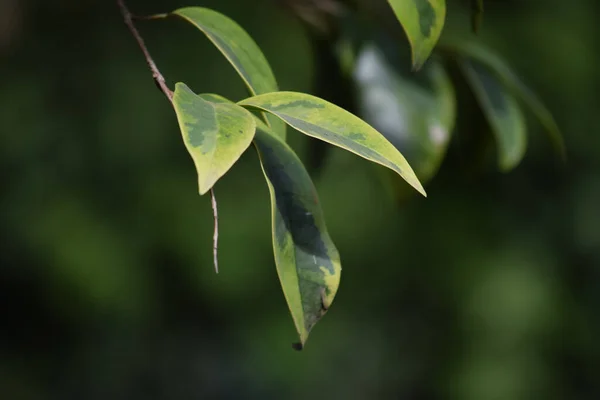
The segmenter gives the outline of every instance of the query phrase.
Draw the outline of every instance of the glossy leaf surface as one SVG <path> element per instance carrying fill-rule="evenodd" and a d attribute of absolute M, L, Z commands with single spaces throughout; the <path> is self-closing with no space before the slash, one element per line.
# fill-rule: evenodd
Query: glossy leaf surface
<path fill-rule="evenodd" d="M 363 118 L 380 132 L 405 155 L 422 183 L 431 179 L 436 172 L 446 152 L 456 118 L 456 100 L 453 86 L 442 65 L 433 59 L 419 74 L 423 81 L 415 79 L 415 75 L 400 71 L 387 59 L 380 48 L 372 43 L 364 46 L 358 56 L 353 76 L 357 88 L 359 112 Z"/>
<path fill-rule="evenodd" d="M 525 120 L 517 100 L 508 92 L 492 73 L 479 63 L 468 60 L 461 60 L 460 65 L 479 102 L 496 138 L 498 153 L 498 160 L 501 170 L 507 171 L 515 167 L 523 158 L 526 148 L 526 129 Z"/>
<path fill-rule="evenodd" d="M 199 7 L 188 7 L 175 10 L 172 14 L 180 17 L 189 22 L 202 31 L 226 58 L 242 78 L 251 94 L 254 95 L 278 91 L 278 86 L 275 77 L 269 64 L 259 47 L 246 31 L 230 18 L 210 9 Z M 270 117 L 268 122 L 276 133 L 285 138 L 286 125 L 276 118 Z"/>
<path fill-rule="evenodd" d="M 197 171 L 200 194 L 204 194 L 211 189 L 217 180 L 227 172 L 249 146 L 254 136 L 256 126 L 254 117 L 245 109 L 235 104 L 217 103 L 207 101 L 194 93 L 184 83 L 177 83 L 174 91 L 173 102 L 184 143 L 194 162 Z"/>
<path fill-rule="evenodd" d="M 239 102 L 240 105 L 258 109 L 274 114 L 299 131 L 311 136 L 325 141 L 354 153 L 366 159 L 387 167 L 395 171 L 417 190 L 425 196 L 425 191 L 412 169 L 402 154 L 380 133 L 364 121 L 343 109 L 317 97 L 301 93 L 291 92 L 278 92 L 252 97 Z"/>
<path fill-rule="evenodd" d="M 423 65 L 431 53 L 437 42 L 441 34 L 444 25 L 446 13 L 446 0 L 388 0 L 397 18 L 401 24 L 407 36 L 411 46 L 413 66 L 416 70 Z"/>

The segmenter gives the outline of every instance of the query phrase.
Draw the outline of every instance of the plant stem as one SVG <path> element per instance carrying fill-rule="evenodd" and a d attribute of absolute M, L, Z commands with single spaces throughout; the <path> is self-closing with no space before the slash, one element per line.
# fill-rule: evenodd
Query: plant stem
<path fill-rule="evenodd" d="M 210 191 L 211 195 L 211 201 L 213 212 L 214 222 L 213 245 L 213 260 L 216 274 L 218 274 L 219 270 L 218 263 L 218 233 L 219 235 L 218 226 L 218 221 L 217 202 L 214 189 L 212 187 Z"/>
<path fill-rule="evenodd" d="M 160 89 L 162 91 L 172 104 L 173 102 L 173 93 L 166 84 L 165 80 L 149 52 L 142 37 L 133 22 L 133 16 L 125 4 L 124 0 L 116 0 L 119 7 L 125 23 L 136 40 L 145 57 L 147 63 L 152 73 L 153 78 Z M 211 203 L 213 212 L 214 222 L 213 247 L 213 260 L 216 273 L 219 271 L 218 266 L 218 219 L 217 202 L 214 189 L 210 189 L 211 199 Z"/>
<path fill-rule="evenodd" d="M 167 86 L 164 78 L 158 69 L 146 46 L 144 41 L 134 24 L 132 19 L 132 15 L 126 6 L 123 0 L 116 0 L 120 9 L 125 23 L 136 40 L 145 57 L 147 63 L 152 73 L 154 79 L 159 87 L 172 103 L 173 93 Z"/>

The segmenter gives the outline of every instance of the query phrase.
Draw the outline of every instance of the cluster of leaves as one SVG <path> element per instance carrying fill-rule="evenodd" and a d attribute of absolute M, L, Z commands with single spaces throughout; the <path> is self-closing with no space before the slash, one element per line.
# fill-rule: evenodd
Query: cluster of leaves
<path fill-rule="evenodd" d="M 551 114 L 538 98 L 497 54 L 476 40 L 475 36 L 459 39 L 440 39 L 445 20 L 446 4 L 445 0 L 388 0 L 410 44 L 410 56 L 403 51 L 394 32 L 383 23 L 364 22 L 359 10 L 345 8 L 343 13 L 338 13 L 331 24 L 337 27 L 328 39 L 330 50 L 336 56 L 336 66 L 327 74 L 340 74 L 342 83 L 352 87 L 352 101 L 346 101 L 355 113 L 379 131 L 403 153 L 423 185 L 434 177 L 446 154 L 458 117 L 456 87 L 467 85 L 465 94 L 474 98 L 466 103 L 476 104 L 483 115 L 485 123 L 484 129 L 491 132 L 496 144 L 498 168 L 505 173 L 517 166 L 526 154 L 527 134 L 523 106 L 534 114 L 544 127 L 561 158 L 565 158 L 564 144 L 558 127 Z M 479 29 L 483 12 L 483 0 L 472 0 L 473 31 Z M 394 193 L 404 193 L 404 188 L 392 180 Z M 387 175 L 383 175 L 386 183 L 390 182 Z"/>
<path fill-rule="evenodd" d="M 339 255 L 327 231 L 315 188 L 303 164 L 286 142 L 286 129 L 288 125 L 300 132 L 349 151 L 395 172 L 420 193 L 426 195 L 421 183 L 433 176 L 445 152 L 456 117 L 456 103 L 453 85 L 447 73 L 445 64 L 437 58 L 425 64 L 438 40 L 444 24 L 446 0 L 388 0 L 404 29 L 411 45 L 413 69 L 424 69 L 419 74 L 409 73 L 402 75 L 377 43 L 363 40 L 359 43 L 341 40 L 338 54 L 345 71 L 354 83 L 359 97 L 358 111 L 364 120 L 323 99 L 303 93 L 279 91 L 273 72 L 259 47 L 243 29 L 228 17 L 207 8 L 189 7 L 150 18 L 179 17 L 199 29 L 218 48 L 239 74 L 252 96 L 236 103 L 215 94 L 196 94 L 183 83 L 176 83 L 172 101 L 185 145 L 196 166 L 200 194 L 206 194 L 253 143 L 258 154 L 271 196 L 273 247 L 278 275 L 300 339 L 299 348 L 303 346 L 311 329 L 329 308 L 338 288 L 341 271 Z M 502 62 L 480 47 L 458 43 L 444 46 L 442 54 L 459 65 L 481 104 L 497 139 L 501 169 L 511 169 L 522 159 L 526 144 L 524 120 L 514 97 L 519 97 L 532 108 L 553 134 L 560 146 L 560 136 L 550 114 L 535 97 Z M 409 160 L 415 166 L 416 174 L 400 151 L 411 153 Z"/>
<path fill-rule="evenodd" d="M 311 329 L 331 305 L 339 284 L 341 269 L 339 255 L 327 231 L 316 191 L 308 173 L 298 157 L 286 143 L 286 124 L 302 133 L 348 150 L 366 159 L 390 168 L 423 194 L 424 190 L 405 158 L 387 139 L 364 121 L 329 102 L 307 94 L 279 91 L 273 72 L 258 46 L 244 30 L 228 17 L 209 9 L 191 7 L 152 17 L 163 18 L 172 15 L 188 21 L 204 33 L 222 53 L 236 70 L 253 96 L 235 103 L 215 94 L 196 94 L 182 82 L 176 84 L 173 96 L 173 103 L 185 145 L 196 166 L 200 194 L 206 194 L 234 164 L 252 143 L 258 152 L 262 168 L 271 194 L 272 212 L 273 247 L 277 269 L 284 293 L 303 347 Z"/>

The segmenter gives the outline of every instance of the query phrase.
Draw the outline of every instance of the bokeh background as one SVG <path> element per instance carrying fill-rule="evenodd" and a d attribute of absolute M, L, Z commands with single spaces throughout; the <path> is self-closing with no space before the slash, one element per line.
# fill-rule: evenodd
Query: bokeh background
<path fill-rule="evenodd" d="M 391 198 L 367 162 L 335 148 L 314 175 L 330 232 L 342 255 L 343 281 L 332 309 L 314 330 L 304 352 L 291 350 L 296 334 L 278 283 L 271 250 L 269 198 L 256 155 L 251 149 L 216 187 L 220 209 L 220 274 L 214 274 L 211 251 L 212 219 L 209 199 L 197 195 L 194 167 L 182 144 L 173 110 L 153 83 L 140 52 L 111 0 L 0 0 L 0 397 L 7 400 L 68 399 L 145 399 L 274 398 L 518 400 L 523 399 L 600 399 L 600 124 L 598 120 L 600 79 L 600 4 L 597 0 L 487 1 L 481 40 L 498 50 L 545 101 L 563 129 L 569 156 L 566 165 L 557 160 L 539 125 L 531 120 L 529 151 L 520 166 L 506 175 L 488 165 L 475 172 L 463 160 L 476 156 L 461 150 L 460 138 L 474 134 L 458 127 L 440 173 L 428 184 L 428 199 L 413 196 L 401 202 Z M 315 52 L 300 21 L 272 0 L 130 0 L 129 7 L 138 14 L 164 12 L 186 5 L 203 5 L 228 14 L 250 32 L 269 59 L 282 89 L 315 93 Z M 139 22 L 138 26 L 168 82 L 185 81 L 197 92 L 217 92 L 235 100 L 245 97 L 245 88 L 229 65 L 200 33 L 180 21 Z M 469 29 L 468 2 L 449 1 L 447 32 Z M 290 142 L 303 159 L 310 158 L 308 139 L 290 131 Z"/>

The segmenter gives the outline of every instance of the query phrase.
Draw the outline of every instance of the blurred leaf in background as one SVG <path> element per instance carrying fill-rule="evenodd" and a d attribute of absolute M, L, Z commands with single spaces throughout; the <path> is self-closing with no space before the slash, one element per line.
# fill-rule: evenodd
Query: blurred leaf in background
<path fill-rule="evenodd" d="M 455 124 L 456 106 L 453 86 L 442 65 L 436 61 L 432 61 L 420 72 L 423 82 L 416 81 L 409 75 L 408 79 L 387 60 L 381 49 L 373 44 L 363 47 L 358 55 L 354 75 L 357 88 L 360 114 L 405 154 L 422 182 L 428 182 L 437 171 L 445 154 Z M 404 74 L 410 73 L 405 70 Z"/>

